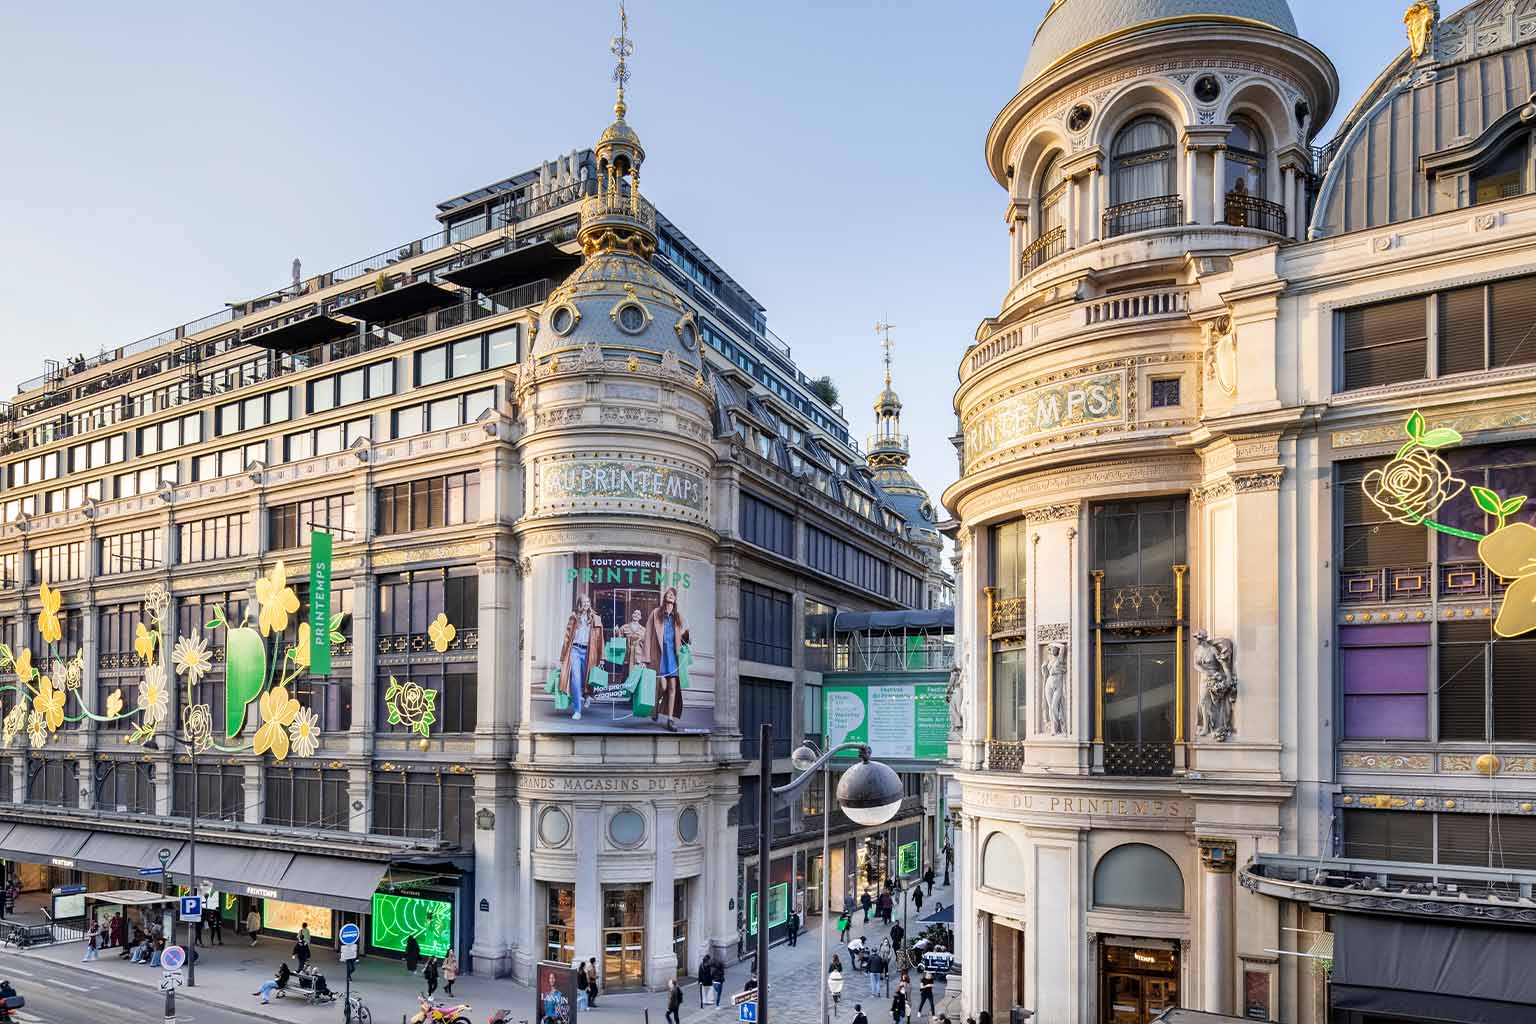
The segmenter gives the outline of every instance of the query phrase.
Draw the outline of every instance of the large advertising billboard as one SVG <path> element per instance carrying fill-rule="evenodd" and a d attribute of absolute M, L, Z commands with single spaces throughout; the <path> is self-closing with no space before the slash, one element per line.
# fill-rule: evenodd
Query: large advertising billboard
<path fill-rule="evenodd" d="M 535 991 L 536 1000 L 535 1018 L 545 1024 L 577 1024 L 577 970 L 569 965 L 551 961 L 541 961 L 537 964 Z"/>
<path fill-rule="evenodd" d="M 870 746 L 873 758 L 936 761 L 946 756 L 950 723 L 945 684 L 882 685 L 828 685 L 823 688 L 824 721 L 831 747 L 847 742 L 858 742 Z"/>
<path fill-rule="evenodd" d="M 453 905 L 449 901 L 376 892 L 372 899 L 370 944 L 375 948 L 404 952 L 408 938 L 415 936 L 421 952 L 424 956 L 443 957 L 452 945 Z"/>
<path fill-rule="evenodd" d="M 713 566 L 707 562 L 656 552 L 595 552 L 541 558 L 535 577 L 543 576 L 542 594 L 558 594 L 560 604 L 548 613 L 534 612 L 540 621 L 534 684 L 533 718 L 537 728 L 547 731 L 614 732 L 655 731 L 708 732 L 714 719 L 714 640 L 715 622 Z"/>

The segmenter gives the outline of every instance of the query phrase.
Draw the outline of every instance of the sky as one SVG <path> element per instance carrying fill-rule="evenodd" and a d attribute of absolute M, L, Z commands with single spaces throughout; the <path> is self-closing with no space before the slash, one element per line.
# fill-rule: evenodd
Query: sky
<path fill-rule="evenodd" d="M 594 142 L 611 118 L 615 4 L 597 0 L 283 5 L 240 3 L 84 3 L 8 5 L 5 15 L 0 84 L 0 398 L 42 371 L 43 360 L 120 346 L 287 284 L 296 256 L 309 277 L 433 232 L 436 203 Z M 770 3 L 628 0 L 633 55 L 628 118 L 648 150 L 641 186 L 652 201 L 768 309 L 768 321 L 807 374 L 833 376 L 857 439 L 873 430 L 872 402 L 882 383 L 876 321 L 893 323 L 894 377 L 913 451 L 912 471 L 935 497 L 957 476 L 953 446 L 955 369 L 981 318 L 996 312 L 1009 277 L 1003 192 L 983 165 L 984 132 L 1012 94 L 1047 0 L 937 4 L 776 0 Z M 1406 43 L 1400 19 L 1408 0 L 1290 0 L 1301 32 L 1337 64 L 1344 112 Z"/>

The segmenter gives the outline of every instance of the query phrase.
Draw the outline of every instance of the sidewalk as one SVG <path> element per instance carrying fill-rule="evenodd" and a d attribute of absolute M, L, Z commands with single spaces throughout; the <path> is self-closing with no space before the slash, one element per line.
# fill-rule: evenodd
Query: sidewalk
<path fill-rule="evenodd" d="M 211 1004 L 264 1021 L 332 1024 L 341 1017 L 341 1002 L 316 1007 L 295 994 L 264 1006 L 253 994 L 291 950 L 291 939 L 262 938 L 254 949 L 246 937 L 228 933 L 226 946 L 199 947 L 196 987 L 178 989 L 178 1000 Z M 786 1024 L 817 1024 L 819 986 L 824 985 L 825 967 L 820 961 L 816 918 L 794 946 L 776 945 L 769 954 L 772 1020 Z M 361 995 L 376 1024 L 395 1024 L 419 1011 L 416 993 L 425 993 L 421 974 L 408 975 L 399 961 L 379 958 L 359 960 L 353 979 L 353 992 Z M 513 1022 L 535 1021 L 533 989 L 508 980 L 468 975 L 458 978 L 452 999 L 437 991 L 438 1000 L 470 1003 L 473 1024 L 489 1019 L 496 1008 L 510 1008 Z M 161 970 L 118 959 L 115 951 L 104 951 L 100 960 L 80 963 L 84 944 L 73 942 L 17 952 L 17 956 L 38 958 L 70 968 L 113 977 L 144 986 L 146 1005 L 158 1005 Z M 596 1007 L 580 1012 L 581 1021 L 605 1024 L 663 1024 L 667 993 L 628 992 L 600 994 Z M 843 956 L 846 982 L 838 1020 L 851 1021 L 853 1003 L 862 1003 L 872 1022 L 889 1020 L 890 997 L 869 999 L 867 977 L 850 968 L 845 948 L 837 941 L 835 913 L 828 923 L 828 951 Z M 729 968 L 720 1009 L 699 1007 L 699 986 L 690 982 L 684 987 L 683 1019 L 700 1024 L 723 1024 L 738 1018 L 729 996 L 744 989 L 751 958 Z M 316 946 L 313 962 L 338 994 L 346 989 L 345 969 L 330 948 Z M 850 937 L 862 934 L 875 946 L 888 933 L 874 920 L 864 926 L 857 911 Z M 937 885 L 921 916 L 931 914 L 936 900 L 951 907 L 951 890 Z M 951 1008 L 943 986 L 936 987 L 937 1003 L 955 1024 L 964 1020 Z M 909 908 L 907 930 L 914 935 L 922 930 Z M 913 1017 L 913 1024 L 927 1024 L 927 1014 Z"/>

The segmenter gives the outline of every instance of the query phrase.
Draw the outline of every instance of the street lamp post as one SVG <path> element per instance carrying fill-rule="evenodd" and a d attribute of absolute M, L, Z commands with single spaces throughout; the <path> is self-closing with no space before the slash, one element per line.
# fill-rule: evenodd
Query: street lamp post
<path fill-rule="evenodd" d="M 838 801 L 847 816 L 858 825 L 872 826 L 888 822 L 899 809 L 904 793 L 900 779 L 889 766 L 871 760 L 868 746 L 847 742 L 819 754 L 807 744 L 797 749 L 790 760 L 801 774 L 782 787 L 772 788 L 772 722 L 765 722 L 761 725 L 759 759 L 760 785 L 758 853 L 757 976 L 757 1024 L 768 1024 L 768 918 L 773 796 L 790 797 L 806 785 L 836 754 L 857 749 L 860 761 L 843 774 L 837 786 Z M 830 803 L 823 807 L 823 906 L 821 946 L 822 960 L 826 962 L 826 928 L 829 900 L 827 883 Z M 822 1019 L 826 1020 L 826 985 L 818 978 Z M 830 790 L 830 778 L 823 785 Z"/>

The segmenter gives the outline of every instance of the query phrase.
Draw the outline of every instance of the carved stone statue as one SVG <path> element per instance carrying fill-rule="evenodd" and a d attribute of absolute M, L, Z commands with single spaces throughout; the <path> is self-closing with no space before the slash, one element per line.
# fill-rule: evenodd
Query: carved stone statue
<path fill-rule="evenodd" d="M 1194 667 L 1200 678 L 1201 695 L 1197 710 L 1197 735 L 1211 737 L 1220 742 L 1225 742 L 1234 732 L 1233 719 L 1237 682 L 1233 669 L 1233 645 L 1231 640 L 1226 638 L 1211 639 L 1205 631 L 1197 631 L 1192 635 L 1195 644 Z"/>
<path fill-rule="evenodd" d="M 946 699 L 950 714 L 950 735 L 957 737 L 963 735 L 964 725 L 964 706 L 966 698 L 965 689 L 965 672 L 963 659 L 959 659 L 953 665 L 946 693 Z"/>
<path fill-rule="evenodd" d="M 1230 397 L 1235 397 L 1237 393 L 1237 331 L 1233 318 L 1229 315 L 1201 324 L 1204 344 L 1205 379 L 1213 381 L 1222 392 Z"/>
<path fill-rule="evenodd" d="M 1046 649 L 1046 655 L 1040 668 L 1043 685 L 1043 707 L 1046 725 L 1052 735 L 1063 735 L 1066 731 L 1066 717 L 1065 706 L 1067 665 L 1067 645 L 1062 642 L 1051 642 Z"/>
<path fill-rule="evenodd" d="M 1403 17 L 1413 58 L 1419 61 L 1432 47 L 1434 30 L 1440 17 L 1437 0 L 1417 0 L 1407 10 Z"/>

